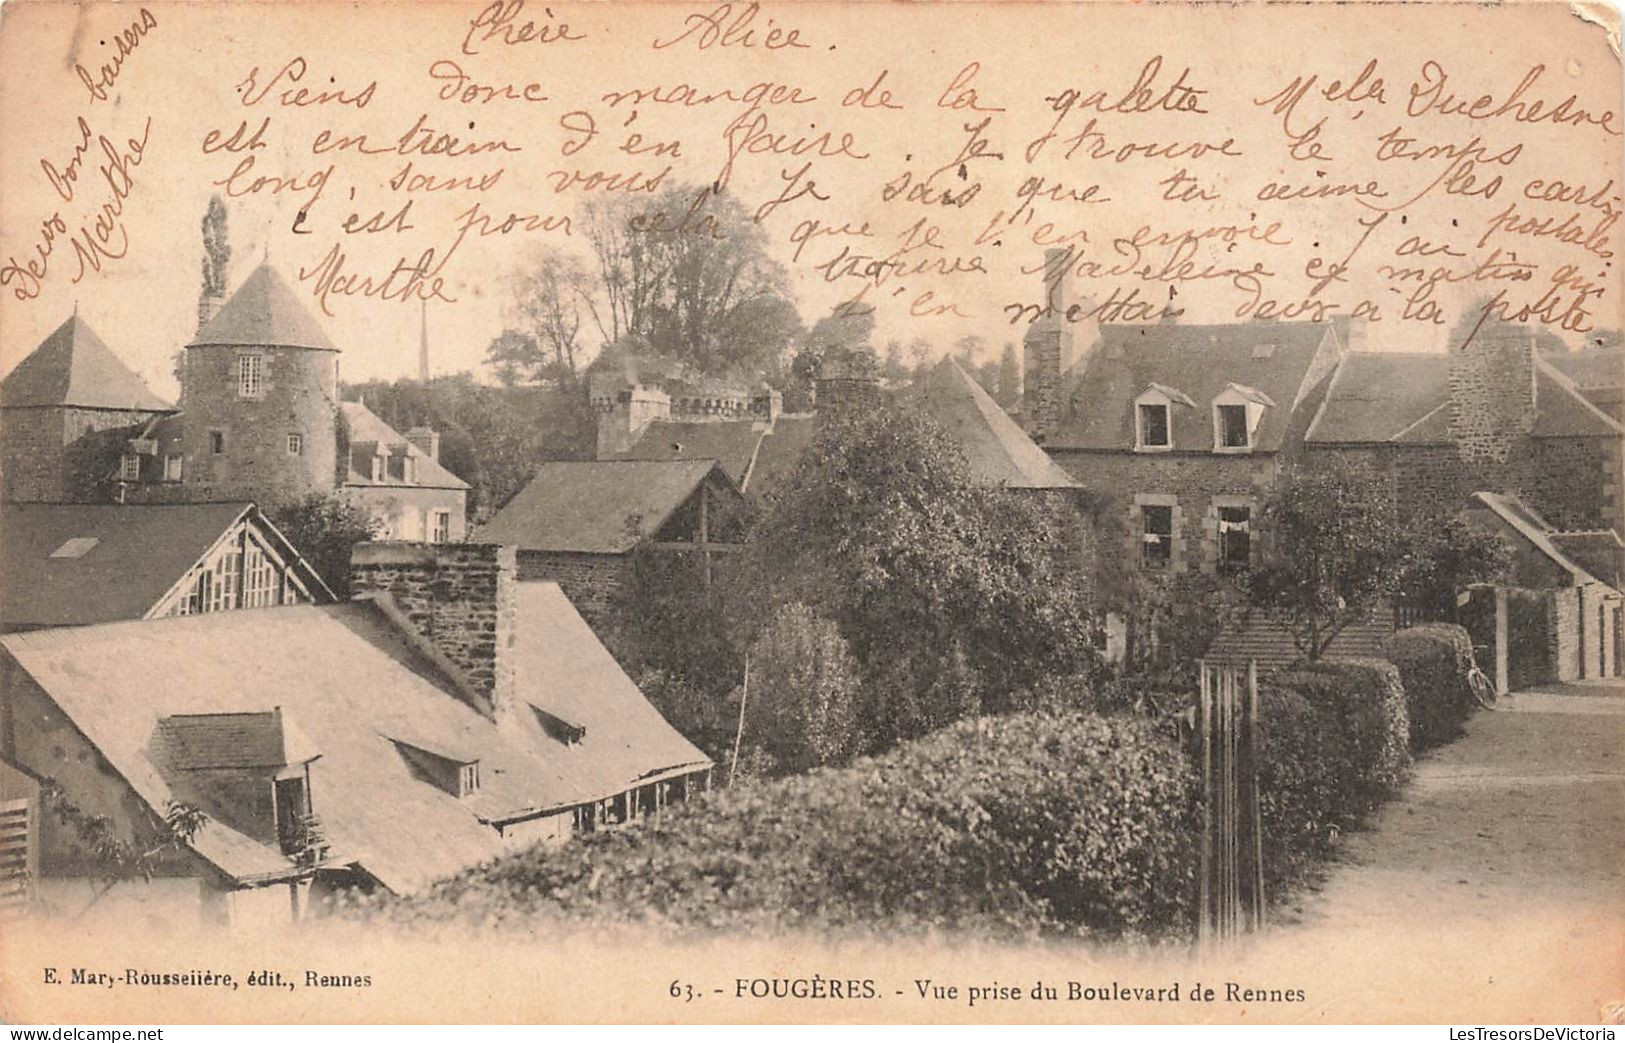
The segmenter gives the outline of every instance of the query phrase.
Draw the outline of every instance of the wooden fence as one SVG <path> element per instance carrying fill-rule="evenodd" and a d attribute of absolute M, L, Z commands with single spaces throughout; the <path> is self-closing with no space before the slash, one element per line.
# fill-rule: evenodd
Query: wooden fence
<path fill-rule="evenodd" d="M 1198 765 L 1203 791 L 1197 938 L 1203 943 L 1262 928 L 1266 918 L 1261 819 L 1258 783 L 1258 696 L 1256 663 L 1250 662 L 1243 668 L 1200 661 L 1200 693 L 1195 716 Z"/>

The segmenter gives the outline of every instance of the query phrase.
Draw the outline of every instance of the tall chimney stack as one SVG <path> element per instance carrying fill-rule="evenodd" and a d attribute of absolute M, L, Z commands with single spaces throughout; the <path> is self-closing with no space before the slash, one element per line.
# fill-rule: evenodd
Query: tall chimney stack
<path fill-rule="evenodd" d="M 515 645 L 517 608 L 517 574 L 516 547 L 493 544 L 456 543 L 430 544 L 391 541 L 358 543 L 352 550 L 349 578 L 353 598 L 377 602 L 433 660 L 454 677 L 466 701 L 483 715 L 495 721 L 510 713 L 516 703 Z"/>

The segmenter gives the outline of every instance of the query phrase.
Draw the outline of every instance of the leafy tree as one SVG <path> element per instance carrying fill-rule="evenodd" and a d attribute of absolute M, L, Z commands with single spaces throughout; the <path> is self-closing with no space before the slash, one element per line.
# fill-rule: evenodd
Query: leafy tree
<path fill-rule="evenodd" d="M 1286 470 L 1261 513 L 1270 540 L 1265 560 L 1248 574 L 1251 604 L 1289 625 L 1299 649 L 1311 660 L 1318 659 L 1332 640 L 1350 624 L 1368 617 L 1378 604 L 1399 590 L 1409 542 L 1397 525 L 1394 507 L 1375 469 L 1363 461 L 1332 454 L 1310 466 Z"/>
<path fill-rule="evenodd" d="M 313 494 L 302 500 L 272 509 L 269 513 L 270 520 L 310 564 L 340 600 L 348 599 L 350 592 L 348 582 L 351 550 L 354 544 L 376 538 L 382 531 L 382 522 L 364 507 L 340 493 L 328 494 Z"/>
<path fill-rule="evenodd" d="M 517 339 L 506 330 L 488 349 L 488 360 L 502 371 L 516 372 L 526 383 L 556 382 L 574 377 L 579 369 L 579 339 L 584 313 L 589 307 L 593 284 L 587 268 L 578 258 L 552 251 L 533 254 L 529 261 L 509 274 L 508 282 L 511 311 L 519 327 Z"/>
<path fill-rule="evenodd" d="M 778 769 L 787 773 L 841 763 L 859 747 L 858 715 L 861 692 L 857 665 L 834 624 L 815 615 L 806 605 L 793 603 L 781 606 L 751 646 L 745 740 L 771 754 Z"/>
<path fill-rule="evenodd" d="M 1048 501 L 975 483 L 958 445 L 932 420 L 911 407 L 897 406 L 830 417 L 755 529 L 736 578 L 745 592 L 735 599 L 740 631 L 748 633 L 779 606 L 799 602 L 835 624 L 852 649 L 869 686 L 863 730 L 881 747 L 969 712 L 1005 710 L 1013 693 L 1051 675 L 1070 676 L 1088 669 L 1093 661 L 1087 585 L 1076 520 Z"/>
<path fill-rule="evenodd" d="M 1431 612 L 1438 619 L 1453 619 L 1456 595 L 1471 585 L 1493 581 L 1504 573 L 1511 561 L 1511 548 L 1498 534 L 1471 525 L 1459 515 L 1428 513 L 1406 521 L 1403 533 L 1405 543 L 1397 587 L 1398 595 L 1415 605 Z"/>
<path fill-rule="evenodd" d="M 787 272 L 769 253 L 766 234 L 734 197 L 711 186 L 676 185 L 647 200 L 620 199 L 596 202 L 587 208 L 583 224 L 597 270 L 594 291 L 585 297 L 604 344 L 630 336 L 642 338 L 658 353 L 689 364 L 708 376 L 738 371 L 757 376 L 772 370 L 800 330 L 800 320 L 790 302 Z"/>

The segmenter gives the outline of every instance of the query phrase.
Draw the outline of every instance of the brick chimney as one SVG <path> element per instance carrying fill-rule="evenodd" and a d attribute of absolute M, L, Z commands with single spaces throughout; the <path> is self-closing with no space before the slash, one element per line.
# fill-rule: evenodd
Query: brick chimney
<path fill-rule="evenodd" d="M 458 543 L 428 544 L 389 541 L 359 543 L 352 549 L 349 579 L 353 599 L 373 601 L 401 627 L 409 640 L 456 681 L 462 698 L 483 715 L 496 721 L 508 714 L 515 704 L 516 678 L 513 647 L 516 639 L 516 547 L 493 544 Z"/>
<path fill-rule="evenodd" d="M 405 433 L 406 439 L 428 457 L 432 460 L 438 461 L 439 437 L 438 431 L 426 426 L 414 426 Z"/>
<path fill-rule="evenodd" d="M 1505 323 L 1485 323 L 1465 346 L 1452 345 L 1449 370 L 1450 404 L 1449 432 L 1461 455 L 1470 459 L 1505 461 L 1514 443 L 1531 429 L 1536 415 L 1534 351 L 1534 333 L 1530 327 Z"/>

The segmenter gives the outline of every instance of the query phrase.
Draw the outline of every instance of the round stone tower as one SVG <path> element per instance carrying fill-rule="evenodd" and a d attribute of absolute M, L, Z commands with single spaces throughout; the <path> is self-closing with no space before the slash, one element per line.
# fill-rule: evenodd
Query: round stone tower
<path fill-rule="evenodd" d="M 183 379 L 184 479 L 195 499 L 252 499 L 264 507 L 334 490 L 336 483 L 337 348 L 281 277 L 266 263 L 257 268 L 187 345 Z"/>

